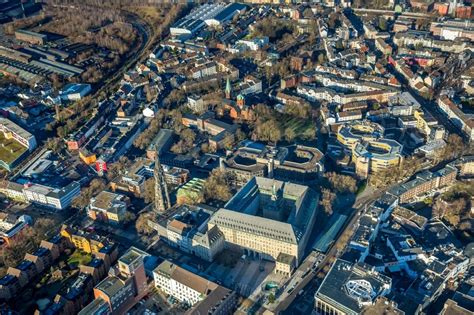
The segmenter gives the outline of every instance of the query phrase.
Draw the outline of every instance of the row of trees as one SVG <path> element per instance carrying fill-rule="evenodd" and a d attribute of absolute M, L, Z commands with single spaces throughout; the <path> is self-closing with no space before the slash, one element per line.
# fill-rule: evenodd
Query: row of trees
<path fill-rule="evenodd" d="M 312 108 L 310 104 L 307 102 L 304 102 L 300 103 L 290 103 L 285 105 L 285 113 L 290 116 L 302 119 L 307 119 L 312 116 L 311 115 Z"/>
<path fill-rule="evenodd" d="M 346 175 L 339 174 L 334 172 L 330 172 L 325 174 L 327 179 L 329 182 L 331 188 L 338 193 L 355 193 L 357 190 L 357 181 L 353 177 Z"/>
<path fill-rule="evenodd" d="M 467 148 L 463 141 L 461 137 L 455 134 L 450 134 L 447 139 L 446 145 L 442 150 L 438 151 L 435 157 L 435 162 L 436 164 L 441 162 L 446 161 L 457 158 L 463 155 Z"/>
<path fill-rule="evenodd" d="M 131 166 L 132 162 L 125 156 L 121 156 L 118 161 L 109 164 L 107 168 L 107 178 L 109 181 L 113 179 L 119 175 L 122 174 Z"/>
<path fill-rule="evenodd" d="M 195 144 L 196 136 L 195 132 L 191 129 L 190 128 L 186 128 L 181 131 L 179 135 L 180 137 L 179 141 L 172 146 L 171 149 L 172 152 L 178 154 L 183 154 L 187 153 L 193 148 Z"/>
<path fill-rule="evenodd" d="M 370 177 L 369 180 L 370 184 L 376 187 L 384 187 L 410 177 L 421 169 L 423 159 L 414 156 L 405 159 L 399 166 L 393 166 L 379 172 L 375 175 Z M 434 164 L 438 164 L 444 161 L 448 161 L 460 157 L 465 152 L 466 148 L 465 144 L 463 142 L 462 138 L 455 134 L 448 135 L 448 137 L 446 146 L 435 155 Z"/>
<path fill-rule="evenodd" d="M 36 15 L 20 19 L 18 19 L 4 25 L 3 26 L 3 31 L 8 35 L 12 35 L 14 34 L 16 30 L 21 29 L 34 27 L 42 22 L 46 19 L 46 14 L 43 12 L 41 12 L 37 15 Z"/>
<path fill-rule="evenodd" d="M 322 206 L 324 210 L 327 215 L 332 215 L 334 202 L 336 199 L 336 194 L 329 189 L 328 188 L 325 188 L 321 189 L 320 205 Z"/>
<path fill-rule="evenodd" d="M 87 33 L 97 33 L 94 28 L 100 28 L 114 22 L 126 22 L 126 19 L 120 11 L 120 10 L 108 8 L 94 7 L 77 4 L 79 5 L 65 7 L 63 6 L 58 7 L 52 6 L 46 6 L 46 14 L 52 18 L 50 22 L 42 26 L 42 30 L 60 34 L 69 37 L 74 41 L 79 39 Z"/>
<path fill-rule="evenodd" d="M 153 139 L 162 127 L 166 114 L 165 110 L 159 110 L 151 121 L 149 125 L 135 140 L 133 144 L 136 148 L 138 148 L 142 150 L 147 148 L 150 144 Z"/>
<path fill-rule="evenodd" d="M 336 200 L 337 195 L 354 194 L 357 190 L 357 180 L 350 176 L 346 175 L 339 174 L 334 172 L 327 172 L 325 176 L 321 183 L 323 187 L 321 190 L 321 195 L 320 204 L 323 208 L 327 215 L 331 215 L 333 212 L 333 207 Z"/>
<path fill-rule="evenodd" d="M 254 26 L 254 30 L 253 35 L 258 36 L 265 36 L 269 38 L 273 42 L 282 39 L 285 34 L 293 34 L 294 30 L 294 26 L 288 21 L 279 18 L 273 17 L 267 17 L 260 21 Z"/>
<path fill-rule="evenodd" d="M 72 6 L 81 8 L 84 7 L 90 8 L 93 10 L 109 10 L 113 12 L 117 12 L 125 13 L 133 17 L 139 17 L 147 23 L 153 31 L 155 38 L 161 38 L 165 32 L 166 33 L 168 26 L 180 17 L 187 13 L 190 8 L 187 4 L 178 4 L 171 2 L 165 2 L 157 0 L 149 0 L 147 1 L 135 0 L 70 0 L 67 2 Z M 48 0 L 48 3 L 58 5 L 61 7 L 65 5 L 62 0 Z"/>
<path fill-rule="evenodd" d="M 470 234 L 472 238 L 473 231 L 472 228 L 472 223 L 473 219 L 469 209 L 472 207 L 472 198 L 474 195 L 474 186 L 468 183 L 459 182 L 452 186 L 450 190 L 438 197 L 434 203 L 432 209 L 432 216 L 446 221 L 456 229 L 462 232 Z"/>
<path fill-rule="evenodd" d="M 382 187 L 386 187 L 390 185 L 398 182 L 413 175 L 421 169 L 422 159 L 415 156 L 412 157 L 407 158 L 399 165 L 394 165 L 378 172 L 376 174 L 369 176 L 369 183 L 373 186 L 381 188 Z"/>

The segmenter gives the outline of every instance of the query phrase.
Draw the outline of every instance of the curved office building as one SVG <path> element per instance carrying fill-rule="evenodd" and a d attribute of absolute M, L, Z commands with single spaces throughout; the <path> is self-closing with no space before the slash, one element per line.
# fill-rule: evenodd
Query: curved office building
<path fill-rule="evenodd" d="M 352 161 L 355 166 L 356 174 L 362 178 L 366 178 L 370 175 L 386 169 L 393 166 L 399 166 L 403 159 L 402 152 L 403 146 L 395 140 L 384 138 L 384 128 L 376 123 L 368 122 L 356 122 L 342 125 L 339 130 L 337 136 L 338 141 L 351 151 L 352 157 Z"/>

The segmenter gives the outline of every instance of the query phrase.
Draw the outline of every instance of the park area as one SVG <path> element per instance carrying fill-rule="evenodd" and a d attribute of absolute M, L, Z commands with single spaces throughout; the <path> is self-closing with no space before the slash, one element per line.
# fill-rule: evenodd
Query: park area
<path fill-rule="evenodd" d="M 283 130 L 293 130 L 294 137 L 304 140 L 309 140 L 314 138 L 316 133 L 315 124 L 310 120 L 303 119 L 295 117 L 288 117 L 285 114 L 281 120 L 283 128 Z"/>

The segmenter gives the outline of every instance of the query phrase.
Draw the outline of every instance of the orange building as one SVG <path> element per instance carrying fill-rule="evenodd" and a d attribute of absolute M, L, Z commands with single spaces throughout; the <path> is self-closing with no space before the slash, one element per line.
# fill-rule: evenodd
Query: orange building
<path fill-rule="evenodd" d="M 94 153 L 92 153 L 85 149 L 81 149 L 79 153 L 79 155 L 82 161 L 88 165 L 91 165 L 95 163 L 97 159 L 96 154 Z"/>
<path fill-rule="evenodd" d="M 445 3 L 435 3 L 434 7 L 435 11 L 437 11 L 439 15 L 443 16 L 448 15 L 449 9 L 449 4 Z"/>
<path fill-rule="evenodd" d="M 471 17 L 472 8 L 469 6 L 462 6 L 456 8 L 455 15 L 456 18 L 466 19 L 470 19 Z"/>

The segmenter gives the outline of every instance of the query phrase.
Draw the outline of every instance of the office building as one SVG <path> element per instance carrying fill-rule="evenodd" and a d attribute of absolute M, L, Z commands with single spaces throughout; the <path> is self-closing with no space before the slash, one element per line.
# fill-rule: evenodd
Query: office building
<path fill-rule="evenodd" d="M 69 184 L 63 187 L 58 188 L 45 185 L 36 184 L 32 183 L 26 183 L 23 188 L 23 192 L 27 201 L 41 205 L 59 210 L 63 210 L 69 206 L 75 197 L 77 197 L 80 193 L 80 184 L 74 181 Z"/>
<path fill-rule="evenodd" d="M 403 146 L 395 140 L 383 138 L 384 130 L 379 124 L 368 122 L 357 122 L 353 123 L 347 123 L 339 127 L 337 138 L 339 142 L 352 152 L 352 161 L 355 165 L 356 173 L 360 178 L 367 178 L 368 176 L 393 167 L 399 166 L 403 159 L 402 152 Z"/>
<path fill-rule="evenodd" d="M 324 170 L 323 155 L 317 148 L 300 145 L 294 145 L 286 147 L 277 147 L 265 146 L 261 144 L 248 141 L 231 155 L 226 158 L 221 158 L 220 166 L 222 170 L 232 173 L 234 182 L 238 186 L 242 186 L 255 176 L 267 177 L 301 183 L 317 180 L 319 176 Z"/>
<path fill-rule="evenodd" d="M 316 311 L 320 314 L 340 314 L 355 315 L 360 314 L 364 308 L 373 305 L 376 301 L 377 297 L 383 296 L 389 293 L 391 289 L 391 279 L 374 271 L 365 265 L 359 264 L 354 264 L 338 258 L 334 263 L 315 294 Z"/>

